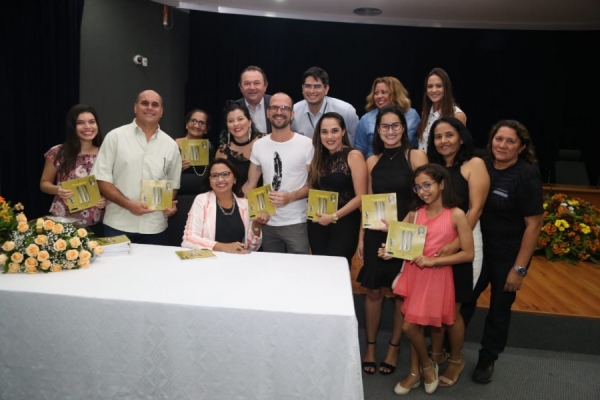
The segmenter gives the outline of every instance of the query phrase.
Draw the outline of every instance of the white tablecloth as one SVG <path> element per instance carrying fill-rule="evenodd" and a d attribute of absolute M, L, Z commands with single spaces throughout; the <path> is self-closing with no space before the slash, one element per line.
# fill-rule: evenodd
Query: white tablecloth
<path fill-rule="evenodd" d="M 7 399 L 235 399 L 363 399 L 363 393 L 356 317 L 354 311 L 348 266 L 344 258 L 258 253 L 240 256 L 217 252 L 217 259 L 179 261 L 172 247 L 134 245 L 130 255 L 98 258 L 88 269 L 46 274 L 0 276 L 0 399 Z"/>

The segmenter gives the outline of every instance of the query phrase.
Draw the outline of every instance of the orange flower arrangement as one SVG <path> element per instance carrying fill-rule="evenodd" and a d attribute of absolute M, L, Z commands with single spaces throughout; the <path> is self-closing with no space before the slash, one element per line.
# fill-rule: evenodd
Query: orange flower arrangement
<path fill-rule="evenodd" d="M 544 205 L 543 224 L 538 242 L 538 249 L 543 249 L 547 258 L 551 261 L 561 260 L 573 263 L 588 260 L 600 265 L 600 241 L 599 236 L 600 210 L 588 202 L 579 198 L 569 198 L 566 194 L 558 193 L 545 196 Z"/>

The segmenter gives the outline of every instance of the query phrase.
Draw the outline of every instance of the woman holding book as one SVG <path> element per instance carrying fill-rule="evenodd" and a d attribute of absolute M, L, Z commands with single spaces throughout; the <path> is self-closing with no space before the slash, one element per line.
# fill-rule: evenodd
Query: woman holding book
<path fill-rule="evenodd" d="M 431 329 L 432 344 L 431 349 L 431 357 L 437 364 L 443 364 L 447 359 L 448 365 L 440 379 L 440 386 L 453 386 L 465 366 L 462 351 L 465 330 L 464 321 L 460 313 L 461 305 L 471 300 L 474 286 L 479 276 L 483 259 L 483 246 L 479 221 L 490 186 L 490 180 L 485 163 L 481 158 L 474 156 L 474 147 L 471 135 L 463 123 L 455 117 L 442 117 L 433 123 L 428 145 L 428 155 L 430 162 L 444 167 L 449 172 L 455 193 L 459 199 L 458 207 L 465 213 L 473 234 L 475 246 L 475 259 L 471 262 L 452 265 L 452 269 L 455 297 L 456 319 L 454 324 L 447 325 L 450 350 L 448 355 L 443 347 L 444 327 Z M 457 253 L 461 247 L 458 238 L 436 250 L 435 257 L 444 257 Z"/>
<path fill-rule="evenodd" d="M 244 104 L 232 103 L 225 109 L 225 125 L 228 131 L 221 138 L 221 143 L 216 154 L 216 158 L 225 158 L 232 162 L 236 167 L 240 175 L 241 186 L 247 181 L 250 164 L 250 156 L 253 145 L 263 135 L 256 127 L 252 121 L 248 109 Z M 262 186 L 262 182 L 259 182 L 258 186 Z"/>
<path fill-rule="evenodd" d="M 184 232 L 182 247 L 193 249 L 209 249 L 238 254 L 245 254 L 258 249 L 262 242 L 262 227 L 269 219 L 269 214 L 261 214 L 254 221 L 249 221 L 248 204 L 246 199 L 242 197 L 239 172 L 229 160 L 220 158 L 212 160 L 207 168 L 206 180 L 211 190 L 197 196 L 190 210 Z"/>
<path fill-rule="evenodd" d="M 434 68 L 427 76 L 425 80 L 425 91 L 423 97 L 420 122 L 417 131 L 416 138 L 418 142 L 418 149 L 427 151 L 429 137 L 432 124 L 439 118 L 447 116 L 452 116 L 456 118 L 466 125 L 466 115 L 458 106 L 454 100 L 451 81 L 446 71 L 440 68 Z"/>
<path fill-rule="evenodd" d="M 73 196 L 73 192 L 62 188 L 60 183 L 70 180 L 84 177 L 89 175 L 95 162 L 103 137 L 99 125 L 97 113 L 91 106 L 77 104 L 68 111 L 66 118 L 66 134 L 64 143 L 53 147 L 44 154 L 46 159 L 40 183 L 40 188 L 43 192 L 54 196 L 50 211 L 53 215 L 65 217 L 77 218 L 76 225 L 90 228 L 98 236 L 102 236 L 102 220 L 107 200 L 102 196 L 95 206 L 75 213 L 70 213 L 65 201 Z"/>
<path fill-rule="evenodd" d="M 367 192 L 367 169 L 363 154 L 351 147 L 343 117 L 335 112 L 324 113 L 316 125 L 313 137 L 314 155 L 311 165 L 309 176 L 310 189 L 338 192 L 337 211 L 330 214 L 317 214 L 318 219 L 308 224 L 308 237 L 312 254 L 345 257 L 350 265 L 358 244 L 361 215 L 359 208 L 361 204 L 361 196 Z"/>
<path fill-rule="evenodd" d="M 196 194 L 203 193 L 211 188 L 205 184 L 204 176 L 207 170 L 207 166 L 191 166 L 190 161 L 182 157 L 182 171 L 179 195 L 186 194 Z M 210 117 L 206 112 L 200 109 L 194 109 L 185 116 L 185 136 L 175 140 L 181 151 L 184 140 L 208 139 L 207 134 L 210 127 Z M 209 160 L 214 158 L 214 150 L 209 141 Z"/>
<path fill-rule="evenodd" d="M 412 150 L 408 139 L 406 119 L 401 109 L 394 105 L 387 105 L 380 108 L 376 118 L 375 127 L 376 134 L 373 140 L 374 155 L 367 159 L 368 179 L 368 194 L 389 193 L 396 193 L 397 219 L 402 221 L 408 212 L 413 198 L 412 187 L 413 183 L 412 174 L 415 169 L 428 162 L 425 152 L 418 150 Z M 368 288 L 365 303 L 366 333 L 367 345 L 363 363 L 363 370 L 370 375 L 376 372 L 375 347 L 381 315 L 381 309 L 386 288 L 390 288 L 394 279 L 399 272 L 403 261 L 399 259 L 384 260 L 378 256 L 378 250 L 387 238 L 387 233 L 381 230 L 361 229 L 357 253 L 365 263 L 357 278 L 363 287 Z M 401 301 L 397 298 L 395 302 L 395 309 L 392 335 L 385 360 L 380 364 L 379 372 L 385 375 L 393 373 L 396 367 L 403 320 L 401 312 Z"/>

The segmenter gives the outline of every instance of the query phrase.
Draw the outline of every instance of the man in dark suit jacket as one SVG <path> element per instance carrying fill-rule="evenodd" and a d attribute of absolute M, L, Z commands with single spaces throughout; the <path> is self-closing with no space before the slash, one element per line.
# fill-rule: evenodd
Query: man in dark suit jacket
<path fill-rule="evenodd" d="M 248 66 L 240 75 L 239 87 L 244 97 L 235 102 L 245 105 L 249 110 L 252 120 L 260 132 L 267 133 L 271 133 L 272 130 L 270 122 L 267 116 L 267 110 L 269 106 L 271 96 L 265 94 L 268 86 L 266 75 L 260 67 L 254 66 Z"/>

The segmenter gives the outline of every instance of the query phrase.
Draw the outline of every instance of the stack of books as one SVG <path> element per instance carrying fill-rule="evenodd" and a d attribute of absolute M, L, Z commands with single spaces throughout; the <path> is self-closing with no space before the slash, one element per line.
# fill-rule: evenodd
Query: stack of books
<path fill-rule="evenodd" d="M 129 254 L 131 249 L 131 242 L 129 238 L 125 235 L 118 235 L 120 236 L 98 238 L 94 239 L 104 248 L 103 256 L 118 255 Z"/>

